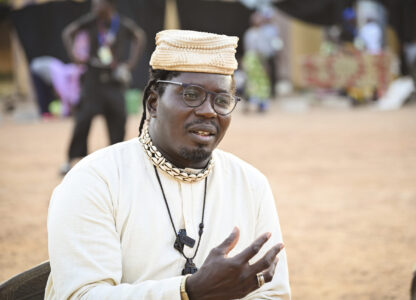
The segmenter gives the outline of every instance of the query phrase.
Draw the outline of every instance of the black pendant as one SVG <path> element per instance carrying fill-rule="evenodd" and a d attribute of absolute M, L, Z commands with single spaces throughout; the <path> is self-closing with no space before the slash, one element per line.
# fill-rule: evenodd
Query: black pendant
<path fill-rule="evenodd" d="M 197 272 L 199 270 L 193 262 L 192 258 L 187 258 L 184 269 L 182 271 L 182 275 L 191 274 L 193 274 Z"/>
<path fill-rule="evenodd" d="M 187 237 L 186 230 L 184 229 L 180 229 L 178 234 L 175 240 L 174 247 L 176 249 L 181 252 L 183 251 L 184 245 L 186 245 L 192 249 L 195 243 L 195 240 L 188 236 Z"/>

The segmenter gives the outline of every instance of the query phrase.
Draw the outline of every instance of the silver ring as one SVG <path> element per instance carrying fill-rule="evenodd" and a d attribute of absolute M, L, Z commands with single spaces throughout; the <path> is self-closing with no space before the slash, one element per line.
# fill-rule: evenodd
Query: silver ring
<path fill-rule="evenodd" d="M 261 287 L 265 284 L 265 281 L 264 276 L 262 272 L 256 274 L 258 283 L 258 287 L 260 288 Z"/>

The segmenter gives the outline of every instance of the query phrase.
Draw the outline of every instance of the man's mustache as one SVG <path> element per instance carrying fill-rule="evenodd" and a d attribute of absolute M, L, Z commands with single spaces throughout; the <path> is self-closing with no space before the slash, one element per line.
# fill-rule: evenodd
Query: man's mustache
<path fill-rule="evenodd" d="M 197 119 L 195 120 L 190 122 L 185 125 L 185 129 L 187 129 L 192 126 L 194 125 L 205 124 L 210 124 L 216 128 L 217 132 L 221 131 L 220 130 L 218 123 L 211 119 Z"/>

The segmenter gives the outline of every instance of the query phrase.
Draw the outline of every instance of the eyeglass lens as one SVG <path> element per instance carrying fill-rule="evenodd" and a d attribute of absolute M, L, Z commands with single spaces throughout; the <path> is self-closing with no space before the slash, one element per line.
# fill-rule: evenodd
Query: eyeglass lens
<path fill-rule="evenodd" d="M 186 104 L 192 107 L 196 107 L 202 104 L 207 96 L 207 92 L 201 88 L 197 86 L 188 86 L 183 89 L 183 98 Z M 213 103 L 213 107 L 216 112 L 220 114 L 227 114 L 231 112 L 234 108 L 236 101 L 232 95 L 224 93 L 219 93 L 215 95 Z"/>

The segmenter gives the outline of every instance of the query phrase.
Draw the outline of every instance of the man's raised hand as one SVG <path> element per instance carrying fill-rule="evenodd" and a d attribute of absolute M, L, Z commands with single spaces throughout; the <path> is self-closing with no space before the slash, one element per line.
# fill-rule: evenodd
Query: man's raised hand
<path fill-rule="evenodd" d="M 229 252 L 234 248 L 238 241 L 240 233 L 239 229 L 235 227 L 231 234 L 218 246 L 212 249 L 202 266 L 198 271 L 187 279 L 186 288 L 188 295 L 191 300 L 206 300 L 213 299 L 217 300 L 236 299 L 241 298 L 260 287 L 257 278 L 257 274 L 262 272 L 265 282 L 271 281 L 273 277 L 278 260 L 277 255 L 284 246 L 280 243 L 274 246 L 260 259 L 251 266 L 248 261 L 257 254 L 270 237 L 271 233 L 265 233 L 260 236 L 249 246 L 241 252 L 233 257 L 228 257 Z"/>

